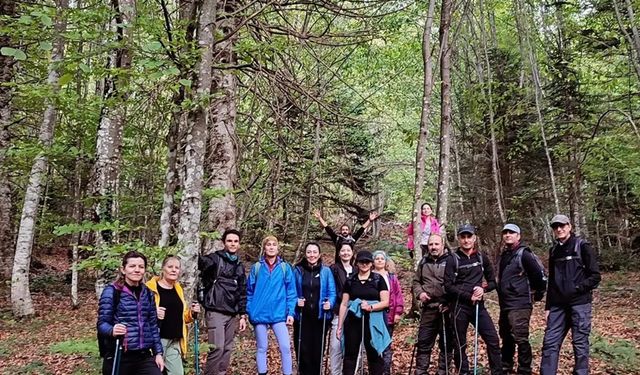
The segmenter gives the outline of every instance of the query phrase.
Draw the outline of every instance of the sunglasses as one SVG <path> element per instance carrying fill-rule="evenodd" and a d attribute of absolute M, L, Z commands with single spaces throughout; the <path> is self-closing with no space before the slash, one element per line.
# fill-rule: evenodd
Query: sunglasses
<path fill-rule="evenodd" d="M 559 223 L 555 223 L 551 225 L 551 227 L 554 231 L 555 230 L 559 228 L 564 227 L 568 224 Z"/>
<path fill-rule="evenodd" d="M 356 263 L 365 264 L 369 264 L 373 262 L 369 260 L 368 260 L 360 260 Z"/>

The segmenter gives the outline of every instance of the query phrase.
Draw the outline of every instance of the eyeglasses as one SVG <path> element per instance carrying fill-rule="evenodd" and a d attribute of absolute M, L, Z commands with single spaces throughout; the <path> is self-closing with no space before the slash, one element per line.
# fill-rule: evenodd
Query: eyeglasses
<path fill-rule="evenodd" d="M 562 223 L 553 223 L 551 226 L 552 229 L 555 230 L 562 227 L 564 227 L 568 224 Z"/>
<path fill-rule="evenodd" d="M 502 231 L 502 234 L 515 234 L 516 232 L 509 230 L 506 230 Z"/>

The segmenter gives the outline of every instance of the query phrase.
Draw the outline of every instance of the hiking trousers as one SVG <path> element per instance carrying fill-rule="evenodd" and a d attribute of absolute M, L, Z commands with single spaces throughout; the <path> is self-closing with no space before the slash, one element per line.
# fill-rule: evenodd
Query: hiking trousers
<path fill-rule="evenodd" d="M 503 374 L 509 373 L 513 371 L 514 363 L 514 358 L 517 345 L 518 363 L 517 374 L 530 375 L 532 371 L 531 367 L 532 359 L 532 351 L 529 339 L 529 326 L 532 309 L 526 308 L 527 309 L 500 310 L 499 327 L 499 333 L 502 340 L 501 354 Z"/>
<path fill-rule="evenodd" d="M 122 351 L 122 355 L 120 363 L 118 375 L 160 375 L 162 374 L 155 362 L 155 358 L 150 349 L 145 349 L 147 350 Z M 104 359 L 102 369 L 102 375 L 112 375 L 113 358 L 112 356 Z"/>
<path fill-rule="evenodd" d="M 438 340 L 439 354 L 437 375 L 446 375 L 445 360 L 450 362 L 453 355 L 453 344 L 452 326 L 451 321 L 447 313 L 440 312 L 438 307 L 433 308 L 424 308 L 422 312 L 418 332 L 416 355 L 416 366 L 415 375 L 427 375 L 430 365 L 432 351 L 437 338 Z M 447 339 L 447 348 L 445 350 L 442 323 L 444 315 L 445 320 Z M 445 358 L 445 351 L 448 355 Z"/>
<path fill-rule="evenodd" d="M 231 357 L 231 353 L 233 349 L 233 341 L 238 325 L 238 320 L 237 316 L 228 315 L 213 311 L 206 311 L 205 317 L 207 325 L 208 343 L 211 345 L 207 356 L 207 360 L 204 369 L 204 375 L 225 375 L 229 366 Z"/>
<path fill-rule="evenodd" d="M 461 375 L 465 375 L 469 374 L 469 363 L 467 355 L 467 332 L 470 323 L 475 325 L 475 305 L 460 303 L 455 306 L 453 311 L 454 337 L 455 344 L 454 357 L 457 369 Z M 492 320 L 483 303 L 479 301 L 478 305 L 479 311 L 478 324 L 475 328 L 486 345 L 489 359 L 490 373 L 493 375 L 502 375 L 501 359 L 499 338 Z"/>
<path fill-rule="evenodd" d="M 572 342 L 575 360 L 573 375 L 585 375 L 589 374 L 589 336 L 591 330 L 592 312 L 592 304 L 586 304 L 563 307 L 550 307 L 543 343 L 541 364 L 540 371 L 540 375 L 554 375 L 557 373 L 560 349 L 563 341 L 570 328 L 572 333 Z"/>

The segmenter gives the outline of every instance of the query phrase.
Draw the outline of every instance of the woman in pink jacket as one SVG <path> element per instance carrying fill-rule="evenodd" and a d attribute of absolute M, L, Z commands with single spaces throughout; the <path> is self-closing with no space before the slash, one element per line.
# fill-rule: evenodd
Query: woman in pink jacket
<path fill-rule="evenodd" d="M 431 205 L 428 203 L 423 203 L 421 207 L 421 216 L 420 227 L 421 231 L 420 242 L 421 253 L 419 255 L 418 259 L 421 259 L 423 253 L 427 251 L 427 245 L 430 234 L 441 234 L 440 224 L 437 219 L 433 215 L 433 211 Z M 408 236 L 407 241 L 407 248 L 411 257 L 414 258 L 414 233 L 413 222 L 409 224 L 406 232 Z"/>
<path fill-rule="evenodd" d="M 381 275 L 387 284 L 389 291 L 389 304 L 386 324 L 390 336 L 393 336 L 394 325 L 400 321 L 404 311 L 404 304 L 402 290 L 397 275 L 388 271 L 388 258 L 385 252 L 380 250 L 373 253 L 374 263 L 374 267 L 373 271 Z M 391 371 L 392 358 L 393 354 L 391 343 L 383 353 L 384 365 L 384 374 L 389 375 Z"/>

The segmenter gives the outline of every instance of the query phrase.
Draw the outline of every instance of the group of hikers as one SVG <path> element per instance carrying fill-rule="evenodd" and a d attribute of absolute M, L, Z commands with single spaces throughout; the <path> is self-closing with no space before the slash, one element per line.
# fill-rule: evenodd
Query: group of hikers
<path fill-rule="evenodd" d="M 281 258 L 278 239 L 272 236 L 263 238 L 260 259 L 247 270 L 238 256 L 242 233 L 230 228 L 222 234 L 223 249 L 200 257 L 197 264 L 200 274 L 199 303 L 187 305 L 179 281 L 181 264 L 178 258 L 170 256 L 163 261 L 161 275 L 143 284 L 147 261 L 143 254 L 132 250 L 124 256 L 118 278 L 104 290 L 100 299 L 97 327 L 104 374 L 184 374 L 183 363 L 187 347 L 187 325 L 204 312 L 209 346 L 204 372 L 208 375 L 225 375 L 229 367 L 236 334 L 245 330 L 248 322 L 253 326 L 256 342 L 256 362 L 258 375 L 267 374 L 268 329 L 273 330 L 280 353 L 282 375 L 292 375 L 295 357 L 298 374 L 321 375 L 328 371 L 333 375 L 352 375 L 363 369 L 366 356 L 368 372 L 373 375 L 390 375 L 392 368 L 391 344 L 394 328 L 404 313 L 402 288 L 385 251 L 354 250 L 356 242 L 378 216 L 374 211 L 360 229 L 353 233 L 346 224 L 336 233 L 316 211 L 317 218 L 335 244 L 335 260 L 330 266 L 323 264 L 318 242 L 307 242 L 302 260 L 292 266 Z M 540 375 L 557 374 L 560 346 L 571 329 L 575 361 L 573 374 L 588 374 L 592 290 L 596 288 L 600 280 L 598 265 L 591 244 L 573 233 L 569 218 L 564 215 L 554 215 L 550 224 L 556 239 L 549 253 L 549 274 L 529 247 L 521 241 L 521 229 L 513 223 L 504 224 L 496 272 L 489 257 L 479 250 L 476 228 L 467 223 L 456 230 L 457 248 L 446 249 L 441 229 L 428 204 L 424 204 L 418 224 L 421 231 L 419 247 L 422 253 L 412 282 L 411 295 L 419 305 L 420 319 L 414 353 L 416 375 L 428 374 L 432 350 L 437 341 L 439 349 L 437 374 L 446 374 L 455 367 L 457 374 L 471 374 L 468 357 L 467 331 L 470 324 L 475 327 L 473 372 L 477 370 L 478 334 L 486 344 L 491 374 L 532 374 L 532 350 L 529 341 L 529 326 L 534 301 L 541 301 L 546 290 L 546 325 L 540 368 Z M 484 303 L 484 294 L 495 290 L 498 294 L 500 310 L 497 331 Z M 407 231 L 410 254 L 415 252 L 412 224 Z M 292 356 L 290 333 L 291 328 L 296 356 Z"/>

